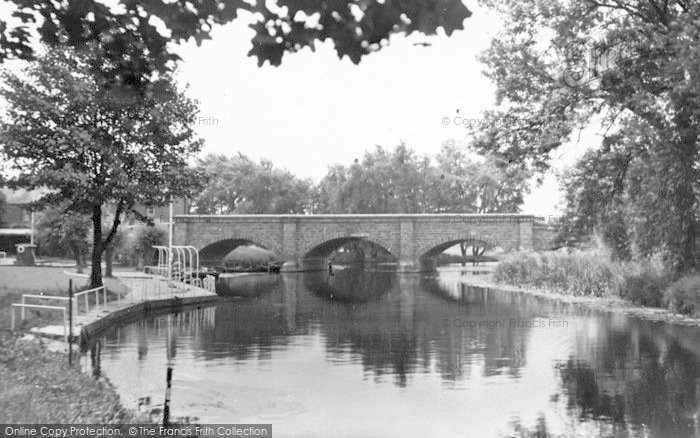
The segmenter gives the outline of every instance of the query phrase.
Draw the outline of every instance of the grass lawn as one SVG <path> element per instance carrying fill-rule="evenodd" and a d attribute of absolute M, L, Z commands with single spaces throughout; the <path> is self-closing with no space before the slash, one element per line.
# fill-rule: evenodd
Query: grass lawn
<path fill-rule="evenodd" d="M 28 342 L 20 339 L 21 335 L 10 331 L 10 307 L 12 303 L 20 302 L 22 294 L 29 293 L 67 296 L 68 279 L 73 278 L 75 288 L 84 288 L 88 278 L 70 277 L 63 273 L 65 268 L 39 267 L 0 266 L 0 423 L 65 423 L 69 422 L 111 424 L 135 423 L 148 421 L 137 417 L 135 413 L 123 408 L 115 391 L 107 382 L 97 380 L 81 372 L 76 366 L 69 368 L 66 354 L 48 351 L 38 340 Z M 45 310 L 27 310 L 27 319 L 18 327 L 24 331 L 30 327 L 62 322 L 61 312 Z M 108 289 L 125 288 L 118 279 L 104 279 Z M 19 323 L 19 310 L 15 312 Z"/>
<path fill-rule="evenodd" d="M 89 280 L 87 278 L 65 275 L 64 271 L 75 272 L 74 268 L 69 269 L 58 267 L 34 267 L 3 265 L 0 269 L 0 328 L 10 328 L 11 320 L 11 304 L 21 302 L 21 294 L 38 294 L 68 296 L 68 282 L 72 277 L 74 291 L 85 289 Z M 26 309 L 27 319 L 21 323 L 20 327 L 25 330 L 32 327 L 62 322 L 62 315 L 60 311 L 36 309 Z M 119 280 L 115 278 L 103 278 L 104 283 L 109 291 L 115 291 L 126 292 L 126 286 Z M 20 310 L 15 310 L 17 318 Z M 44 304 L 55 305 L 48 302 Z"/>

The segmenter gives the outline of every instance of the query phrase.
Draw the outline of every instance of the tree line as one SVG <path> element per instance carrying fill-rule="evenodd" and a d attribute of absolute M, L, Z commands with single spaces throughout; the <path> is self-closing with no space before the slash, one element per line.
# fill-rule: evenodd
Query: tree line
<path fill-rule="evenodd" d="M 392 149 L 379 146 L 365 152 L 362 158 L 346 164 L 337 163 L 330 166 L 325 176 L 315 185 L 310 179 L 297 177 L 285 169 L 275 167 L 271 161 L 264 159 L 257 162 L 242 154 L 231 156 L 211 154 L 197 160 L 196 170 L 208 179 L 203 190 L 192 200 L 193 212 L 200 214 L 329 214 L 432 213 L 491 213 L 518 212 L 528 188 L 528 173 L 492 156 L 482 156 L 450 141 L 444 143 L 436 156 L 419 155 L 402 142 Z"/>

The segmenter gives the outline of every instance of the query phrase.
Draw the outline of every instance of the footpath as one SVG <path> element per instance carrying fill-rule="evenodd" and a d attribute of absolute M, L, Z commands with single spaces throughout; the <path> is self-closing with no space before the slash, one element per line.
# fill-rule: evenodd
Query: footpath
<path fill-rule="evenodd" d="M 217 300 L 218 296 L 215 291 L 213 278 L 204 280 L 202 286 L 176 281 L 169 281 L 162 277 L 138 273 L 115 273 L 127 291 L 107 291 L 103 288 L 79 292 L 74 295 L 72 338 L 76 340 L 87 337 L 121 321 L 149 311 L 168 309 L 176 310 L 184 305 L 196 305 Z M 29 332 L 35 335 L 55 339 L 67 338 L 67 323 L 32 328 Z M 27 297 L 26 302 L 38 303 L 51 300 L 51 298 Z M 18 317 L 21 309 L 15 309 Z"/>

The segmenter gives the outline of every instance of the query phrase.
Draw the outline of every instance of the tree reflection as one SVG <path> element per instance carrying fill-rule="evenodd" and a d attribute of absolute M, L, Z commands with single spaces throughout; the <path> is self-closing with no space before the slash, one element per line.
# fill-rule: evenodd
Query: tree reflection
<path fill-rule="evenodd" d="M 333 278 L 324 273 L 249 277 L 260 284 L 251 288 L 255 296 L 230 298 L 207 310 L 183 311 L 178 326 L 179 342 L 192 342 L 197 348 L 178 345 L 180 351 L 191 351 L 198 360 L 233 358 L 237 366 L 247 360 L 268 361 L 299 344 L 322 350 L 324 366 L 362 365 L 364 377 L 404 388 L 420 375 L 436 375 L 444 388 L 460 390 L 472 386 L 483 389 L 486 385 L 513 392 L 521 382 L 536 379 L 549 383 L 540 406 L 546 415 L 505 424 L 507 437 L 551 437 L 555 427 L 545 421 L 552 415 L 565 418 L 572 430 L 594 436 L 644 436 L 687 437 L 700 436 L 698 413 L 700 398 L 700 351 L 697 328 L 681 328 L 611 315 L 542 298 L 467 286 L 458 281 L 392 273 L 337 272 Z M 164 332 L 158 325 L 144 328 L 125 328 L 122 335 L 134 338 L 139 360 L 153 360 L 148 343 L 163 342 Z M 509 327 L 508 320 L 546 318 L 552 315 L 572 320 L 572 326 L 563 330 Z M 505 327 L 469 326 L 472 322 L 506 321 Z M 249 287 L 243 282 L 235 282 L 235 289 Z M 562 361 L 553 369 L 555 360 Z"/>
<path fill-rule="evenodd" d="M 304 274 L 304 286 L 313 293 L 321 298 L 335 300 L 342 302 L 355 303 L 365 302 L 378 299 L 394 288 L 397 281 L 397 274 L 389 272 L 370 272 L 345 269 L 346 270 L 336 270 L 332 276 L 326 273 L 320 273 L 316 272 Z"/>
<path fill-rule="evenodd" d="M 509 425 L 509 431 L 501 435 L 504 438 L 546 438 L 563 437 L 563 435 L 554 435 L 549 432 L 544 415 L 540 414 L 537 419 L 536 424 L 533 428 L 530 428 L 523 426 L 519 419 L 512 421 Z"/>
<path fill-rule="evenodd" d="M 563 389 L 568 395 L 568 409 L 583 421 L 596 421 L 609 424 L 617 436 L 642 436 L 695 437 L 700 434 L 696 418 L 700 404 L 700 362 L 697 354 L 684 347 L 679 339 L 658 331 L 658 325 L 635 320 L 629 329 L 624 331 L 602 330 L 605 334 L 595 347 L 583 345 L 578 354 L 591 359 L 583 360 L 572 358 L 559 365 Z M 640 425 L 646 425 L 647 432 L 640 431 Z"/>
<path fill-rule="evenodd" d="M 281 281 L 280 275 L 262 274 L 242 274 L 244 275 L 224 276 L 217 279 L 216 284 L 216 290 L 219 295 L 231 297 L 256 297 L 276 289 Z"/>

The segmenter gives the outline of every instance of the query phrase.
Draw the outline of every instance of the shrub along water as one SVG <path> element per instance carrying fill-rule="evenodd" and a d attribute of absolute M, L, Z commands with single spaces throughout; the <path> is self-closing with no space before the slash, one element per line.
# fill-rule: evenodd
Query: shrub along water
<path fill-rule="evenodd" d="M 609 252 L 603 246 L 589 250 L 566 252 L 561 251 L 538 253 L 524 252 L 512 254 L 501 260 L 494 272 L 494 277 L 497 282 L 520 286 L 527 286 L 557 293 L 581 296 L 610 297 L 622 297 L 641 303 L 660 304 L 664 289 L 671 281 L 659 258 L 627 262 L 613 260 Z"/>
<path fill-rule="evenodd" d="M 554 293 L 582 296 L 609 297 L 619 297 L 643 306 L 666 307 L 673 312 L 700 317 L 700 275 L 692 275 L 681 278 L 674 282 L 674 276 L 664 267 L 660 256 L 630 261 L 615 260 L 604 246 L 599 246 L 588 250 L 562 251 L 538 253 L 526 252 L 511 254 L 503 258 L 494 270 L 494 280 L 499 283 L 517 286 L 531 287 Z"/>
<path fill-rule="evenodd" d="M 679 313 L 700 317 L 700 275 L 691 275 L 682 278 L 670 285 L 666 290 L 664 294 L 664 300 L 667 304 L 670 310 Z"/>

